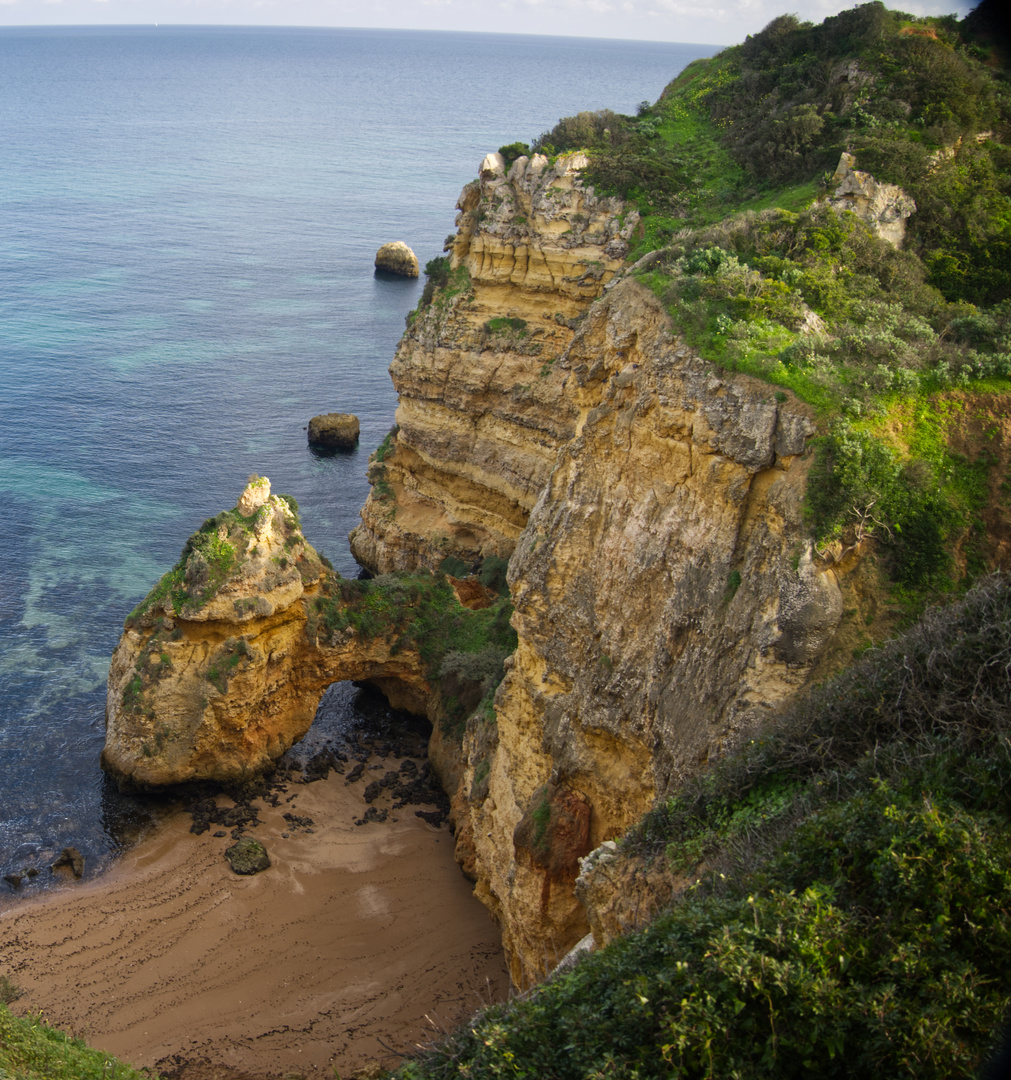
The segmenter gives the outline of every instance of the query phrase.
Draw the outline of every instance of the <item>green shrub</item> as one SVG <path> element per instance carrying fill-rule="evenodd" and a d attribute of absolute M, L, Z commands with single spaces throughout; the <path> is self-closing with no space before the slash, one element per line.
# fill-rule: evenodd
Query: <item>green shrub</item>
<path fill-rule="evenodd" d="M 396 448 L 394 440 L 399 430 L 399 424 L 394 424 L 374 453 L 376 462 L 381 463 L 394 454 Z"/>
<path fill-rule="evenodd" d="M 574 116 L 563 118 L 549 131 L 544 133 L 536 139 L 532 147 L 533 151 L 548 154 L 557 154 L 569 151 L 589 148 L 602 144 L 610 144 L 612 138 L 618 138 L 625 128 L 629 118 L 617 114 L 606 108 L 595 112 L 583 111 Z"/>
<path fill-rule="evenodd" d="M 530 148 L 526 143 L 520 142 L 516 142 L 500 147 L 498 152 L 503 156 L 507 169 L 516 160 L 522 156 L 528 156 L 530 153 Z"/>
<path fill-rule="evenodd" d="M 297 529 L 301 529 L 301 524 L 299 514 L 299 504 L 294 496 L 286 494 L 282 494 L 278 497 L 283 500 L 289 508 L 294 518 L 294 524 Z"/>
<path fill-rule="evenodd" d="M 504 332 L 523 333 L 527 327 L 527 323 L 525 319 L 514 317 L 495 317 L 485 322 L 484 329 L 491 334 Z"/>
<path fill-rule="evenodd" d="M 478 575 L 479 579 L 484 586 L 502 596 L 508 597 L 509 591 L 507 580 L 508 560 L 499 556 L 491 555 L 483 558 Z"/>
<path fill-rule="evenodd" d="M 14 1016 L 0 1003 L 0 1075 L 15 1080 L 158 1080 L 150 1070 L 138 1071 L 103 1052 L 88 1048 L 83 1041 L 68 1036 L 48 1026 L 39 1014 L 21 1018 Z"/>
<path fill-rule="evenodd" d="M 471 571 L 469 566 L 458 557 L 451 555 L 446 557 L 439 563 L 439 571 L 447 575 L 458 579 L 466 577 Z"/>
<path fill-rule="evenodd" d="M 21 996 L 21 991 L 17 984 L 6 975 L 0 975 L 0 1006 L 5 1006 L 10 1004 Z"/>

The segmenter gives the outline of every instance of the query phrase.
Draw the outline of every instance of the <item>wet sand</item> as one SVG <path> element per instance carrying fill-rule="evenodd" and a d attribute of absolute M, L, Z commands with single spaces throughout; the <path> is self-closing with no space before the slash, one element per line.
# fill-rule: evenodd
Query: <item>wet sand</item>
<path fill-rule="evenodd" d="M 418 819 L 410 807 L 395 811 L 387 822 L 354 826 L 367 807 L 359 790 L 332 773 L 328 779 L 289 788 L 298 796 L 275 809 L 258 801 L 262 823 L 252 834 L 267 847 L 273 866 L 259 875 L 244 877 L 232 873 L 223 853 L 233 840 L 189 833 L 191 818 L 181 811 L 128 853 L 102 878 L 19 903 L 0 914 L 0 966 L 25 992 L 11 1009 L 18 1014 L 42 1012 L 49 1022 L 139 1067 L 151 1066 L 184 1080 L 234 1080 L 263 1077 L 348 1075 L 377 1058 L 390 1068 L 405 1054 L 507 993 L 508 982 L 496 928 L 453 861 L 451 835 Z M 286 810 L 314 818 L 314 832 L 292 831 L 281 815 Z"/>

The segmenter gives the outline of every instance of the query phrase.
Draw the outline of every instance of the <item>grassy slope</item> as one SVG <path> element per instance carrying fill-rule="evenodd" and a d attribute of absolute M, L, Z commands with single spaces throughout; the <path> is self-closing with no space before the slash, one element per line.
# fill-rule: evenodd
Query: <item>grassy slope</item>
<path fill-rule="evenodd" d="M 1009 104 L 1005 80 L 951 20 L 918 20 L 870 3 L 813 28 L 786 16 L 741 46 L 690 66 L 655 104 L 632 119 L 592 113 L 568 118 L 535 145 L 548 152 L 588 145 L 594 183 L 635 201 L 644 219 L 634 258 L 643 281 L 663 299 L 691 342 L 717 364 L 764 378 L 816 407 L 822 431 L 807 500 L 812 530 L 826 556 L 863 535 L 877 538 L 897 592 L 923 601 L 965 586 L 985 569 L 980 536 L 994 461 L 986 452 L 958 455 L 951 437 L 971 409 L 1009 388 L 1011 369 Z M 1011 590 L 1000 579 L 986 579 L 958 605 L 926 614 L 924 621 L 797 705 L 776 727 L 657 808 L 622 843 L 627 853 L 697 877 L 697 885 L 648 928 L 592 955 L 524 1000 L 493 1008 L 400 1070 L 401 1077 L 553 1077 L 974 1076 L 1011 1004 L 1011 883 L 1008 725 L 1011 713 Z M 845 148 L 883 181 L 902 183 L 918 202 L 903 252 L 886 245 L 852 217 L 810 206 Z"/>
<path fill-rule="evenodd" d="M 4 1080 L 154 1080 L 153 1074 L 136 1070 L 99 1051 L 88 1048 L 84 1043 L 48 1026 L 41 1017 L 18 1018 L 12 1015 L 5 1005 L 0 1004 L 0 1077 Z"/>

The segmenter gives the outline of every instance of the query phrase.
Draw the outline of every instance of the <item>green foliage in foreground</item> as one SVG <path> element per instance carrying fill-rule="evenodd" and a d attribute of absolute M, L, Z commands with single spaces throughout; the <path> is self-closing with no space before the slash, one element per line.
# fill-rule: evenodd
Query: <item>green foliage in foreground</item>
<path fill-rule="evenodd" d="M 626 851 L 665 860 L 674 872 L 688 871 L 698 882 L 644 931 L 615 942 L 519 1001 L 485 1010 L 471 1024 L 399 1070 L 401 1078 L 576 1078 L 885 1076 L 974 1077 L 1011 1005 L 1011 936 L 1006 931 L 1011 892 L 1011 760 L 1011 590 L 1005 581 L 987 578 L 960 605 L 930 614 L 918 627 L 799 704 L 771 731 L 658 807 L 623 844 Z"/>
<path fill-rule="evenodd" d="M 72 1038 L 48 1026 L 39 1016 L 20 1018 L 14 1016 L 0 1003 L 0 1077 L 4 1080 L 154 1080 L 153 1074 L 136 1070 L 99 1051 L 88 1048 L 81 1040 Z"/>

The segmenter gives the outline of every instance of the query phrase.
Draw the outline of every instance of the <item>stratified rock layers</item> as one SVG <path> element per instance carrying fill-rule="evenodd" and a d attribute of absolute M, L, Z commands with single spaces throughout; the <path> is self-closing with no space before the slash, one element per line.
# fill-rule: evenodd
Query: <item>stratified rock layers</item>
<path fill-rule="evenodd" d="M 399 396 L 398 431 L 372 460 L 373 491 L 351 543 L 358 560 L 378 572 L 436 565 L 445 557 L 508 556 L 519 644 L 496 696 L 494 720 L 481 710 L 470 718 L 456 762 L 443 738 L 434 759 L 453 786 L 458 859 L 501 926 L 514 980 L 522 986 L 542 976 L 586 933 L 588 921 L 573 892 L 579 856 L 625 830 L 661 795 L 749 730 L 798 690 L 830 650 L 844 609 L 838 574 L 814 561 L 800 512 L 807 469 L 806 442 L 816 429 L 805 405 L 757 380 L 719 372 L 684 345 L 659 301 L 633 279 L 616 279 L 636 217 L 619 202 L 597 198 L 579 179 L 583 158 L 518 160 L 507 174 L 498 155 L 488 155 L 479 180 L 464 189 L 446 285 L 415 316 L 390 368 Z"/>
<path fill-rule="evenodd" d="M 450 249 L 450 285 L 416 313 L 389 369 L 399 394 L 397 435 L 370 475 L 376 485 L 350 538 L 356 559 L 375 573 L 437 566 L 448 553 L 470 561 L 483 555 L 509 556 L 551 471 L 559 446 L 572 436 L 575 421 L 553 364 L 572 338 L 572 323 L 622 264 L 639 217 L 615 199 L 595 197 L 578 177 L 587 160 L 579 154 L 560 157 L 552 166 L 544 156 L 521 157 L 506 171 L 502 156 L 491 153 L 482 164 L 480 179 L 465 187 L 458 204 L 458 231 Z"/>
<path fill-rule="evenodd" d="M 814 427 L 803 406 L 791 400 L 778 402 L 771 387 L 748 378 L 719 376 L 675 337 L 661 305 L 634 281 L 626 281 L 596 303 L 557 368 L 578 418 L 574 437 L 562 448 L 509 565 L 519 646 L 496 699 L 497 729 L 493 740 L 472 720 L 464 746 L 472 767 L 462 783 L 472 791 L 479 769 L 487 778 L 479 797 L 457 802 L 468 864 L 480 895 L 499 919 L 517 983 L 539 978 L 586 932 L 585 915 L 572 895 L 576 858 L 630 826 L 651 804 L 796 691 L 829 645 L 843 610 L 835 574 L 815 568 L 802 523 L 801 506 L 807 463 L 801 456 Z M 576 848 L 571 823 L 574 798 L 586 803 L 589 828 Z M 530 817 L 546 822 L 539 843 L 531 842 Z"/>

